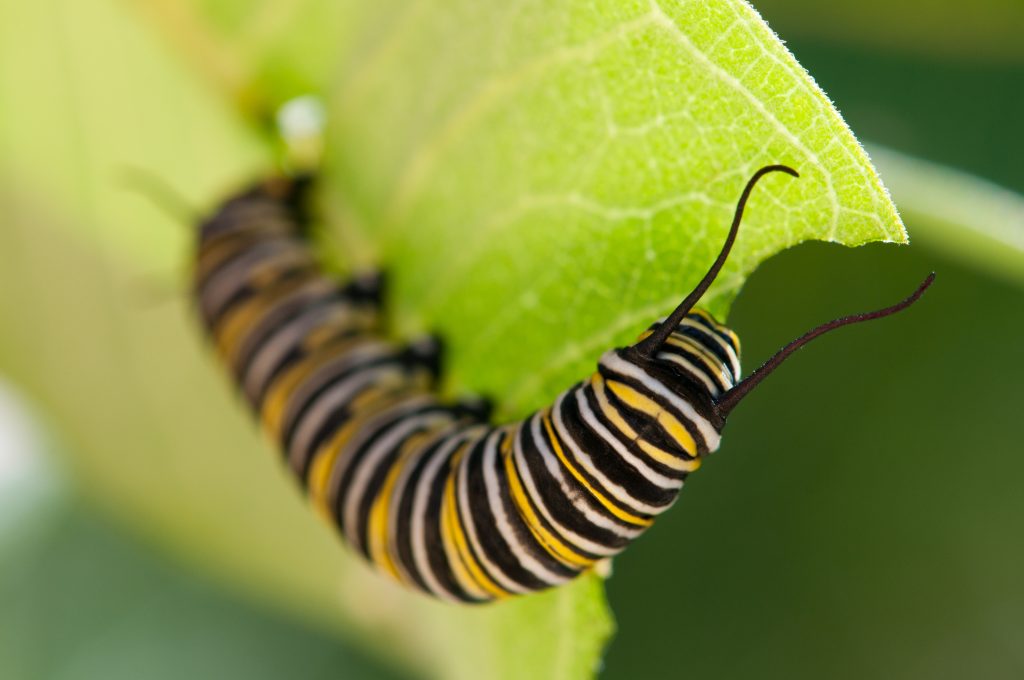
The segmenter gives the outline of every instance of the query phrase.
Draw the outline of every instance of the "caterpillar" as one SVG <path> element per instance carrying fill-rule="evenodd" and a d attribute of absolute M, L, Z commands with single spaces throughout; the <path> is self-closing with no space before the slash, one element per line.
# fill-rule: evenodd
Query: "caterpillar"
<path fill-rule="evenodd" d="M 791 167 L 776 165 L 760 168 L 743 188 L 725 244 L 702 280 L 666 319 L 652 323 L 633 345 L 604 352 L 593 374 L 560 394 L 552 404 L 515 423 L 491 425 L 489 403 L 481 399 L 448 403 L 436 394 L 443 353 L 441 340 L 430 336 L 403 345 L 387 339 L 382 308 L 384 277 L 376 272 L 361 274 L 343 286 L 323 272 L 307 239 L 308 218 L 302 205 L 311 177 L 276 177 L 259 182 L 224 201 L 199 227 L 193 291 L 200 318 L 217 352 L 317 510 L 340 530 L 343 539 L 382 571 L 410 587 L 445 600 L 478 603 L 534 592 L 564 583 L 624 549 L 674 503 L 686 479 L 718 445 L 727 416 L 744 397 L 798 348 L 831 329 L 893 314 L 913 304 L 934 280 L 930 274 L 910 296 L 890 308 L 831 320 L 788 344 L 745 379 L 741 379 L 739 340 L 735 333 L 695 306 L 721 270 L 736 239 L 747 200 L 759 179 L 772 171 L 799 176 Z"/>

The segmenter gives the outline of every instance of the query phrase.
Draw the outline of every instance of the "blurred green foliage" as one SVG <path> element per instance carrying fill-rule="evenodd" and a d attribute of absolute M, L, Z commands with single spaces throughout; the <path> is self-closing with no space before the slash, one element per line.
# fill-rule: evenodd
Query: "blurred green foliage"
<path fill-rule="evenodd" d="M 195 577 L 165 556 L 131 541 L 77 503 L 65 502 L 51 509 L 49 521 L 20 542 L 17 552 L 0 561 L 0 667 L 5 680 L 52 678 L 122 680 L 166 680 L 186 678 L 238 678 L 274 680 L 285 677 L 328 680 L 341 677 L 384 680 L 401 677 L 352 645 L 262 608 L 230 598 L 220 589 Z"/>
<path fill-rule="evenodd" d="M 0 109 L 3 282 L 19 282 L 0 291 L 0 367 L 34 392 L 80 456 L 70 459 L 92 502 L 179 551 L 192 563 L 331 632 L 341 631 L 425 674 L 446 666 L 437 656 L 464 654 L 464 674 L 481 658 L 510 670 L 544 643 L 569 630 L 589 631 L 578 648 L 554 644 L 556 661 L 583 674 L 605 631 L 599 583 L 590 578 L 568 590 L 522 601 L 515 616 L 455 612 L 390 590 L 342 559 L 329 531 L 314 525 L 259 443 L 196 341 L 180 299 L 169 307 L 139 301 L 140 277 L 180 266 L 182 234 L 149 207 L 110 189 L 125 159 L 145 163 L 203 202 L 248 171 L 261 171 L 271 153 L 261 128 L 244 125 L 238 111 L 261 122 L 280 99 L 345 81 L 333 69 L 338 54 L 372 50 L 390 22 L 339 21 L 373 11 L 349 2 L 133 2 L 134 16 L 103 2 L 68 4 L 56 15 L 41 6 L 1 4 L 0 94 L 22 105 Z M 735 413 L 721 451 L 689 485 L 677 509 L 616 563 L 609 591 L 619 630 L 607 658 L 606 677 L 964 677 L 1018 677 L 1024 668 L 1021 522 L 1024 502 L 1012 487 L 1020 472 L 1020 294 L 1021 248 L 974 232 L 963 209 L 942 226 L 932 207 L 971 195 L 982 213 L 991 205 L 966 177 L 960 194 L 926 181 L 892 184 L 915 187 L 903 209 L 916 245 L 912 250 L 806 245 L 771 260 L 749 280 L 729 319 L 743 338 L 747 369 L 807 326 L 834 315 L 890 302 L 935 268 L 939 283 L 917 309 L 897 319 L 848 331 L 802 353 Z M 1024 107 L 1017 43 L 1005 36 L 1018 6 L 991 2 L 978 7 L 955 40 L 941 41 L 953 3 L 934 4 L 932 35 L 896 33 L 880 16 L 914 17 L 914 10 L 848 3 L 820 5 L 780 0 L 757 5 L 862 136 L 1024 190 L 1017 125 Z M 209 609 L 209 635 L 228 641 L 217 676 L 249 676 L 254 658 L 232 653 L 231 639 L 259 649 L 264 671 L 297 657 L 350 663 L 329 639 L 264 620 L 258 610 L 234 609 L 205 588 L 131 577 L 70 579 L 59 563 L 95 563 L 101 575 L 140 559 L 89 520 L 64 520 L 54 547 L 17 556 L 41 581 L 15 581 L 4 597 L 12 617 L 50 611 L 61 626 L 38 620 L 24 628 L 25 677 L 109 677 L 125 669 L 114 659 L 64 670 L 32 656 L 33 640 L 46 639 L 57 651 L 78 644 L 96 619 L 61 610 L 62 592 L 97 591 L 82 607 L 97 613 L 153 586 Z M 174 661 L 157 640 L 175 639 L 192 615 L 185 606 L 167 616 L 148 609 L 128 615 L 153 627 L 112 627 L 99 650 L 123 649 L 162 668 Z M 389 251 L 415 269 L 434 252 L 411 220 L 391 230 Z M 335 145 L 333 187 L 387 178 L 387 158 L 365 176 Z M 694 268 L 666 256 L 662 291 L 681 289 Z M 411 329 L 424 324 L 410 277 L 399 322 Z M 456 385 L 487 387 L 470 362 Z M 540 380 L 522 402 L 539 399 L 557 375 Z M 180 455 L 190 448 L 200 452 L 201 477 Z M 372 216 L 374 188 L 363 186 L 361 209 Z M 449 323 L 466 339 L 474 313 Z M 893 171 L 925 176 L 897 157 Z M 373 128 L 349 115 L 350 134 Z M 715 214 L 729 212 L 725 189 Z M 370 673 L 357 657 L 351 673 Z M 424 214 L 444 222 L 429 201 Z M 45 585 L 50 573 L 67 591 Z M 53 36 L 34 44 L 18 37 Z M 828 44 L 839 35 L 851 48 Z"/>
<path fill-rule="evenodd" d="M 776 30 L 802 48 L 809 42 L 849 46 L 865 57 L 884 60 L 891 56 L 896 57 L 889 65 L 899 69 L 901 57 L 917 55 L 933 63 L 948 65 L 959 63 L 963 66 L 1004 64 L 1018 66 L 1024 61 L 1024 44 L 1020 41 L 1019 30 L 1024 20 L 1024 5 L 1017 0 L 976 0 L 968 6 L 954 0 L 906 0 L 896 3 L 879 0 L 828 2 L 813 2 L 806 0 L 760 0 L 754 4 Z"/>

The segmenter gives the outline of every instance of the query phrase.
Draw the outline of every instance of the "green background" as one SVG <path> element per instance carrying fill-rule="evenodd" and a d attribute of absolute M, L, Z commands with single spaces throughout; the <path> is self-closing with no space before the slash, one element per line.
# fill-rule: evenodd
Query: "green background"
<path fill-rule="evenodd" d="M 604 677 L 1020 677 L 1024 670 L 1024 497 L 1021 493 L 1024 305 L 1019 282 L 920 234 L 908 215 L 912 247 L 801 245 L 768 261 L 748 280 L 731 311 L 729 323 L 742 337 L 747 369 L 807 327 L 835 315 L 889 303 L 934 269 L 940 278 L 920 306 L 897 318 L 836 334 L 800 354 L 736 411 L 726 431 L 723 449 L 693 478 L 677 508 L 617 562 L 607 590 L 619 628 L 606 657 Z M 396 677 L 378 659 L 261 606 L 239 602 L 123 533 L 74 493 L 55 501 L 0 550 L 0 666 L 4 677 L 329 677 Z M 949 165 L 1024 192 L 1020 120 L 1024 119 L 1024 67 L 1013 49 L 979 49 L 986 39 L 962 46 L 853 24 L 843 36 L 841 16 L 807 21 L 809 4 L 776 1 L 758 8 L 836 104 L 860 138 Z M 990 6 L 993 21 L 974 20 L 999 43 L 999 5 Z M 932 31 L 957 33 L 956 12 Z"/>

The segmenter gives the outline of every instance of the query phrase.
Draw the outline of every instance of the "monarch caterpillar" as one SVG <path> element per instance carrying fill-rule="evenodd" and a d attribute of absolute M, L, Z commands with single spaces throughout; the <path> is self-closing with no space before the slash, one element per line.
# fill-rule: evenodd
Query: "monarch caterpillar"
<path fill-rule="evenodd" d="M 322 272 L 303 234 L 302 198 L 310 178 L 268 179 L 227 200 L 200 226 L 194 286 L 199 312 L 218 352 L 317 509 L 339 528 L 345 540 L 382 570 L 411 587 L 449 601 L 484 602 L 558 586 L 625 548 L 674 502 L 687 476 L 717 447 L 727 416 L 745 395 L 799 347 L 834 328 L 889 315 L 914 304 L 934 279 L 930 274 L 912 295 L 892 307 L 827 322 L 790 343 L 745 379 L 741 379 L 738 336 L 695 305 L 721 270 L 734 242 L 748 198 L 760 177 L 772 172 L 799 173 L 776 164 L 756 171 L 741 193 L 727 239 L 705 277 L 665 320 L 653 323 L 632 346 L 606 351 L 594 373 L 521 422 L 495 426 L 488 423 L 489 406 L 482 402 L 445 403 L 435 393 L 442 349 L 435 337 L 400 346 L 383 335 L 381 275 L 366 273 L 341 287 Z"/>

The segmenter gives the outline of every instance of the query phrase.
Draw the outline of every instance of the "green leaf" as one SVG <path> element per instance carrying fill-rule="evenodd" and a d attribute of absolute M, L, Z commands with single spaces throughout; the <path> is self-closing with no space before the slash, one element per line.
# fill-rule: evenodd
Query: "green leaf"
<path fill-rule="evenodd" d="M 1018 283 L 1024 283 L 1024 196 L 964 172 L 912 157 L 888 148 L 873 146 L 870 153 L 883 172 L 903 215 L 914 228 L 915 241 L 939 250 L 980 270 L 1000 275 Z"/>
<path fill-rule="evenodd" d="M 783 162 L 800 170 L 801 180 L 771 175 L 755 193 L 733 254 L 706 304 L 720 315 L 756 264 L 781 249 L 812 237 L 855 245 L 871 240 L 906 241 L 901 222 L 865 155 L 824 96 L 747 5 L 733 2 L 617 3 L 613 8 L 573 2 L 487 10 L 468 0 L 434 13 L 414 4 L 335 89 L 330 108 L 330 187 L 344 200 L 355 227 L 363 227 L 365 260 L 387 262 L 394 287 L 395 318 L 403 334 L 437 328 L 451 344 L 451 388 L 499 395 L 504 415 L 523 415 L 590 370 L 601 349 L 627 341 L 684 296 L 706 270 L 723 241 L 742 183 L 761 165 Z"/>
<path fill-rule="evenodd" d="M 0 235 L 0 313 L 9 332 L 0 340 L 0 365 L 45 404 L 83 455 L 73 462 L 96 500 L 233 584 L 336 629 L 358 630 L 373 644 L 423 673 L 449 678 L 589 677 L 612 627 L 600 580 L 593 574 L 556 591 L 484 608 L 454 608 L 405 592 L 349 558 L 329 529 L 316 525 L 251 427 L 200 344 L 183 302 L 149 309 L 136 301 L 138 274 L 187 260 L 183 235 L 110 179 L 122 163 L 153 168 L 193 200 L 213 200 L 229 181 L 267 165 L 268 151 L 225 103 L 252 115 L 310 86 L 328 100 L 330 143 L 322 194 L 342 260 L 356 267 L 383 263 L 392 279 L 391 306 L 397 335 L 438 330 L 450 344 L 448 392 L 480 391 L 497 398 L 504 418 L 523 415 L 590 371 L 603 349 L 629 340 L 676 303 L 703 274 L 722 244 L 740 188 L 758 166 L 783 161 L 801 170 L 801 180 L 773 174 L 755 192 L 734 254 L 706 304 L 721 316 L 749 273 L 770 254 L 810 238 L 846 243 L 907 240 L 901 223 L 866 156 L 828 101 L 749 6 L 739 1 L 589 4 L 578 0 L 522 5 L 398 2 L 327 9 L 323 2 L 260 3 L 253 12 L 285 17 L 254 33 L 240 4 L 155 2 L 137 9 L 157 12 L 172 48 L 213 76 L 190 76 L 109 0 L 81 4 L 3 6 L 4 131 L 5 229 Z M 297 57 L 309 40 L 330 60 L 316 63 Z M 344 47 L 324 37 L 347 35 Z"/>

